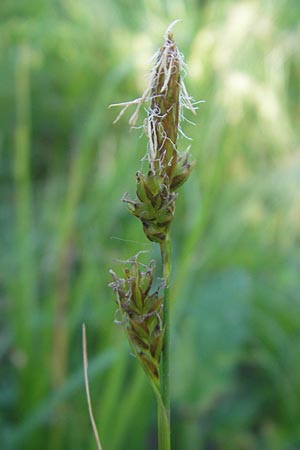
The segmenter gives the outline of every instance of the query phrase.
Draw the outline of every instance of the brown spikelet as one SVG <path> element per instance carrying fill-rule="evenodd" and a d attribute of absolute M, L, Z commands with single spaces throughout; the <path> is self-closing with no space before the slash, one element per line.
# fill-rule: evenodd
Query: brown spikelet
<path fill-rule="evenodd" d="M 167 174 L 170 179 L 176 165 L 177 157 L 177 151 L 176 147 L 178 131 L 179 113 L 180 81 L 180 56 L 172 35 L 168 34 L 166 41 L 160 50 L 156 62 L 151 95 L 151 102 L 148 117 L 148 134 L 150 150 L 152 154 L 150 163 L 155 173 L 162 173 Z"/>

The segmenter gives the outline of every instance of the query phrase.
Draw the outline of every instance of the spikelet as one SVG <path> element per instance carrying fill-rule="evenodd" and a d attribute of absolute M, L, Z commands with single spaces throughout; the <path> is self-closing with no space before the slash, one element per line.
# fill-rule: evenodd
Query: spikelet
<path fill-rule="evenodd" d="M 160 295 L 161 286 L 152 293 L 153 277 L 153 272 L 155 265 L 153 260 L 148 266 L 141 264 L 138 260 L 139 253 L 125 263 L 123 269 L 123 278 L 118 278 L 114 271 L 110 271 L 114 281 L 108 285 L 113 288 L 117 297 L 118 311 L 121 319 L 116 322 L 125 324 L 125 326 L 129 341 L 135 353 L 146 373 L 158 388 L 160 387 L 159 369 L 160 359 L 162 350 L 164 331 L 162 325 L 162 298 Z"/>

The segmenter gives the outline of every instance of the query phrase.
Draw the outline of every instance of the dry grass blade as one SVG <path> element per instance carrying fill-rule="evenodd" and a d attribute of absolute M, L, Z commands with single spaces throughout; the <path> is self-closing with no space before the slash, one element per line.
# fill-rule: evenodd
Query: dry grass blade
<path fill-rule="evenodd" d="M 88 357 L 87 352 L 86 335 L 86 331 L 85 324 L 83 324 L 82 327 L 82 346 L 83 354 L 84 374 L 85 386 L 88 405 L 89 414 L 92 427 L 97 446 L 98 450 L 102 450 L 102 447 L 100 441 L 98 432 L 94 418 L 90 394 L 88 376 Z"/>

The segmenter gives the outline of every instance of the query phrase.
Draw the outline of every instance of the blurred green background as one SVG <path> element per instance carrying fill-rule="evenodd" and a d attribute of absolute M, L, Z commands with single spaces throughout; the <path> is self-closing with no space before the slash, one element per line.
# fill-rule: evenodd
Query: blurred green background
<path fill-rule="evenodd" d="M 149 72 L 148 60 L 161 44 L 164 30 L 174 18 L 184 19 L 174 30 L 176 40 L 190 68 L 185 82 L 194 98 L 207 101 L 200 104 L 195 125 L 182 124 L 185 133 L 192 138 L 192 154 L 197 163 L 191 177 L 180 192 L 173 229 L 172 403 L 173 419 L 172 434 L 173 450 L 300 450 L 300 442 L 300 128 L 300 0 L 223 1 L 207 0 L 140 1 L 128 0 L 1 0 L 0 9 L 0 240 L 0 447 L 4 450 L 93 450 L 95 445 L 89 422 L 82 374 L 81 325 L 87 323 L 90 383 L 94 410 L 104 450 L 152 450 L 156 448 L 156 404 L 144 374 L 131 354 L 122 329 L 113 324 L 116 305 L 108 285 L 108 268 L 116 268 L 115 258 L 126 259 L 140 250 L 148 250 L 150 258 L 159 256 L 157 246 L 146 241 L 139 223 L 120 200 L 125 190 L 134 196 L 135 174 L 147 145 L 139 130 L 129 131 L 127 113 L 117 125 L 111 125 L 118 112 L 107 105 L 139 97 L 147 83 L 144 73 Z M 180 150 L 184 150 L 190 142 L 180 139 Z"/>

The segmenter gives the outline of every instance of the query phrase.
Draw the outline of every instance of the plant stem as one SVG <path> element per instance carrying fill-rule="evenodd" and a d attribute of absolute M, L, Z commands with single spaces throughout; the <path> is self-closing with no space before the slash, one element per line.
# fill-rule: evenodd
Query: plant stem
<path fill-rule="evenodd" d="M 170 235 L 168 233 L 164 242 L 160 244 L 161 253 L 163 269 L 163 275 L 166 285 L 164 292 L 163 313 L 163 326 L 165 330 L 164 335 L 164 343 L 161 364 L 161 392 L 162 400 L 167 418 L 167 430 L 165 421 L 162 421 L 159 413 L 158 417 L 159 435 L 168 433 L 169 435 L 167 439 L 168 447 L 161 447 L 161 441 L 159 438 L 159 450 L 170 450 L 170 393 L 169 382 L 170 374 L 169 365 L 170 343 L 170 309 L 170 287 L 169 289 L 171 266 L 171 248 Z M 163 430 L 160 429 L 164 426 Z"/>
<path fill-rule="evenodd" d="M 158 446 L 159 450 L 170 450 L 170 417 L 166 410 L 162 400 L 160 391 L 158 390 L 156 386 L 152 384 L 157 399 L 158 413 Z"/>

